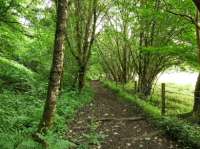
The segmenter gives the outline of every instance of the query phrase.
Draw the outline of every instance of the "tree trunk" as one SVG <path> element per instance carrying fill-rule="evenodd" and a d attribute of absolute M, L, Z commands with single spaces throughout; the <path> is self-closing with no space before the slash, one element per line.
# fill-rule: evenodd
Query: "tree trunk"
<path fill-rule="evenodd" d="M 85 66 L 80 66 L 78 74 L 78 86 L 79 92 L 81 92 L 85 84 L 85 75 L 86 69 L 85 71 Z"/>
<path fill-rule="evenodd" d="M 193 0 L 194 3 L 200 12 L 200 0 Z"/>
<path fill-rule="evenodd" d="M 61 92 L 63 88 L 64 84 L 64 66 L 63 66 L 61 74 L 61 78 L 60 83 L 59 92 Z"/>
<path fill-rule="evenodd" d="M 147 97 L 151 95 L 152 85 L 152 81 L 149 81 L 143 78 L 141 74 L 139 77 L 138 84 L 138 93 L 140 93 L 144 96 Z"/>
<path fill-rule="evenodd" d="M 56 31 L 55 35 L 54 48 L 53 57 L 53 61 L 51 69 L 48 87 L 48 91 L 46 101 L 45 103 L 43 115 L 37 130 L 38 133 L 44 133 L 52 126 L 53 118 L 56 108 L 56 100 L 59 92 L 60 82 L 62 74 L 63 65 L 64 55 L 64 41 L 66 25 L 67 17 L 66 9 L 67 7 L 67 0 L 58 0 L 57 19 Z"/>
<path fill-rule="evenodd" d="M 193 116 L 196 120 L 200 120 L 200 73 L 199 73 L 196 84 L 195 88 L 194 97 L 194 101 L 193 112 Z"/>
<path fill-rule="evenodd" d="M 193 115 L 194 119 L 198 120 L 199 122 L 200 120 L 200 73 L 199 73 L 196 84 L 195 88 L 194 97 L 194 102 L 193 111 Z M 196 37 L 198 49 L 198 60 L 200 64 L 200 32 L 198 28 L 196 26 Z M 198 24 L 199 18 L 199 12 L 197 9 L 196 16 L 196 21 Z"/>
<path fill-rule="evenodd" d="M 128 32 L 128 29 L 127 22 L 124 22 L 123 25 L 123 31 L 124 29 L 123 34 L 124 38 L 123 53 L 123 65 L 122 72 L 123 70 L 122 75 L 122 83 L 125 84 L 127 83 L 127 38 L 128 34 L 127 36 Z"/>

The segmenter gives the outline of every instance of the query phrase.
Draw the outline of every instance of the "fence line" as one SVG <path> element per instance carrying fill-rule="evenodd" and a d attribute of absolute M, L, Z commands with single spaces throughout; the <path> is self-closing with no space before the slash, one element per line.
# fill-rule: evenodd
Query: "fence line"
<path fill-rule="evenodd" d="M 179 92 L 166 90 L 166 85 L 167 84 L 163 83 L 160 85 L 162 86 L 157 88 L 161 90 L 161 114 L 164 115 L 165 115 L 167 109 L 166 108 L 167 94 L 168 93 L 176 94 L 181 95 L 183 95 L 189 97 L 194 97 L 192 94 L 194 94 L 196 92 L 200 92 L 200 91 L 197 91 L 191 92 L 191 94 L 188 93 L 189 94 L 183 93 L 181 93 Z M 200 97 L 196 97 L 199 98 L 200 100 Z"/>
<path fill-rule="evenodd" d="M 179 92 L 171 91 L 166 89 L 165 92 L 168 93 L 172 93 L 176 94 L 189 96 L 193 97 L 193 94 L 197 92 L 200 92 L 200 91 L 195 91 L 187 93 L 189 94 Z M 161 86 L 160 88 L 159 86 L 158 89 L 162 90 Z M 188 90 L 183 89 L 183 90 L 180 90 L 182 91 L 185 90 L 186 91 Z M 166 88 L 167 88 L 167 87 L 166 86 Z M 175 89 L 175 88 L 174 87 L 174 89 Z"/>
<path fill-rule="evenodd" d="M 161 114 L 164 115 L 165 115 L 166 111 L 166 97 L 165 92 L 166 94 L 165 87 L 165 83 L 162 83 L 161 86 L 162 86 L 161 93 L 162 103 L 161 110 Z"/>
<path fill-rule="evenodd" d="M 167 107 L 168 99 L 170 96 L 168 95 L 172 94 L 176 94 L 174 96 L 178 95 L 182 95 L 187 97 L 185 98 L 194 98 L 194 93 L 196 92 L 200 92 L 200 91 L 192 91 L 192 92 L 185 89 L 181 89 L 180 91 L 174 91 L 168 90 L 171 88 L 172 90 L 174 89 L 178 89 L 174 87 L 168 87 L 167 87 L 166 83 L 161 83 L 161 85 L 160 86 L 156 86 L 156 87 L 152 89 L 160 92 L 159 96 L 160 94 L 161 98 L 161 101 L 159 102 L 161 106 L 160 108 L 162 116 L 163 115 L 165 115 L 167 111 Z M 138 85 L 136 80 L 134 83 L 134 89 L 135 93 L 137 93 Z M 187 91 L 187 93 L 182 93 L 182 91 Z M 173 101 L 176 106 L 176 101 L 173 100 Z M 183 100 L 182 100 L 178 99 L 180 100 L 176 99 L 179 101 L 185 101 Z M 198 98 L 200 99 L 200 97 L 195 97 Z"/>
<path fill-rule="evenodd" d="M 178 89 L 176 88 L 178 87 L 170 86 L 170 88 L 174 89 Z M 184 90 L 188 90 L 186 89 L 181 89 Z"/>
<path fill-rule="evenodd" d="M 189 94 L 176 92 L 167 90 L 164 92 L 170 93 L 179 94 L 180 95 L 184 95 L 188 96 L 193 97 L 193 95 L 190 95 L 194 93 Z"/>

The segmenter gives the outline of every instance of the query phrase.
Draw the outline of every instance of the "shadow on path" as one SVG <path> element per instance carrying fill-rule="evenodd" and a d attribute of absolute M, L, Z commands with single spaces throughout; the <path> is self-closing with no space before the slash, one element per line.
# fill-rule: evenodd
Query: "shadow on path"
<path fill-rule="evenodd" d="M 103 141 L 100 145 L 96 145 L 90 144 L 89 147 L 91 149 L 178 149 L 178 145 L 165 137 L 161 135 L 161 132 L 157 130 L 150 124 L 144 119 L 143 114 L 137 107 L 131 104 L 120 101 L 116 94 L 103 87 L 100 82 L 96 81 L 92 81 L 92 85 L 95 91 L 95 98 L 92 103 L 83 108 L 79 110 L 75 119 L 71 124 L 69 133 L 67 135 L 69 139 L 75 142 L 80 143 L 84 143 L 84 139 L 81 140 L 83 134 L 87 134 L 90 129 L 91 121 L 95 122 L 97 127 L 95 131 L 106 136 Z"/>

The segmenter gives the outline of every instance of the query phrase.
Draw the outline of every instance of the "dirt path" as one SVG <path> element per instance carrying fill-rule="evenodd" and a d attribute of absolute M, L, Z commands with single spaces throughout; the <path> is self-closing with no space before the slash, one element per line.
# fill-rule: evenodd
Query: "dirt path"
<path fill-rule="evenodd" d="M 178 145 L 166 138 L 161 135 L 160 132 L 153 128 L 149 123 L 145 121 L 141 111 L 136 107 L 127 103 L 121 102 L 116 95 L 107 89 L 106 89 L 98 82 L 94 82 L 92 83 L 96 93 L 95 96 L 95 100 L 89 105 L 85 107 L 78 112 L 77 116 L 70 126 L 70 130 L 67 135 L 68 139 L 72 140 L 78 144 L 80 143 L 84 143 L 85 140 L 84 137 L 91 140 L 96 140 L 92 137 L 83 134 L 88 134 L 91 130 L 91 120 L 95 121 L 95 131 L 106 136 L 103 141 L 100 145 L 94 145 L 90 142 L 88 148 L 91 149 L 178 149 Z M 95 136 L 94 132 L 92 132 Z"/>

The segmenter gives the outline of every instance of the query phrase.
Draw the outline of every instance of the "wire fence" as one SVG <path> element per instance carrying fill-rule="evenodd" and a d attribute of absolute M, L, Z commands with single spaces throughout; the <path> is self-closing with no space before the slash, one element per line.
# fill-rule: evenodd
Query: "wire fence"
<path fill-rule="evenodd" d="M 161 109 L 161 114 L 163 115 L 167 114 L 172 115 L 182 114 L 188 112 L 190 112 L 192 109 L 194 100 L 194 92 L 195 93 L 194 89 L 187 87 L 187 88 L 176 86 L 178 87 L 173 86 L 170 84 L 163 83 L 158 85 L 158 84 L 153 87 L 151 96 L 149 98 L 148 102 L 154 106 L 155 106 Z M 134 93 L 133 90 L 128 90 L 128 92 L 132 94 L 138 93 L 138 83 L 136 80 L 133 86 L 134 88 Z M 200 93 L 200 91 L 198 91 L 196 92 Z M 196 98 L 198 98 L 199 97 L 195 97 Z"/>
<path fill-rule="evenodd" d="M 168 87 L 167 85 L 167 88 L 165 83 L 162 83 L 161 86 L 157 87 L 157 89 L 161 91 L 160 93 L 161 99 L 160 104 L 161 102 L 161 114 L 164 115 L 165 115 L 169 107 L 169 106 L 166 105 L 170 102 L 169 101 L 170 100 L 171 100 L 170 103 L 171 101 L 172 102 L 171 106 L 172 108 L 173 106 L 176 107 L 177 105 L 177 108 L 173 109 L 179 111 L 182 110 L 178 108 L 177 104 L 177 103 L 180 104 L 184 105 L 188 107 L 189 106 L 191 107 L 192 106 L 191 102 L 188 101 L 194 98 L 194 93 L 199 92 L 200 92 L 200 91 L 193 91 L 186 89 L 182 89 L 182 88 L 180 89 L 176 87 L 171 87 L 173 86 Z M 168 96 L 173 96 L 175 99 L 172 101 L 173 100 Z M 179 89 L 178 90 L 178 91 L 175 90 Z M 186 99 L 188 100 L 183 100 Z M 181 104 L 180 102 L 181 100 Z M 179 98 L 181 99 L 178 99 Z"/>
<path fill-rule="evenodd" d="M 165 90 L 166 94 L 167 93 L 175 94 L 188 96 L 191 97 L 195 97 L 193 96 L 194 92 L 191 92 L 191 94 L 187 93 L 182 93 L 168 90 Z"/>
<path fill-rule="evenodd" d="M 179 89 L 181 91 L 173 91 L 178 89 L 176 87 L 171 87 L 170 85 L 169 89 L 167 86 L 165 90 L 166 93 L 170 93 L 184 95 L 193 97 L 194 93 L 196 92 L 200 92 L 200 91 L 189 91 L 186 89 Z M 161 87 L 156 87 L 160 90 L 161 90 Z M 183 93 L 183 92 L 187 92 L 188 93 Z"/>

